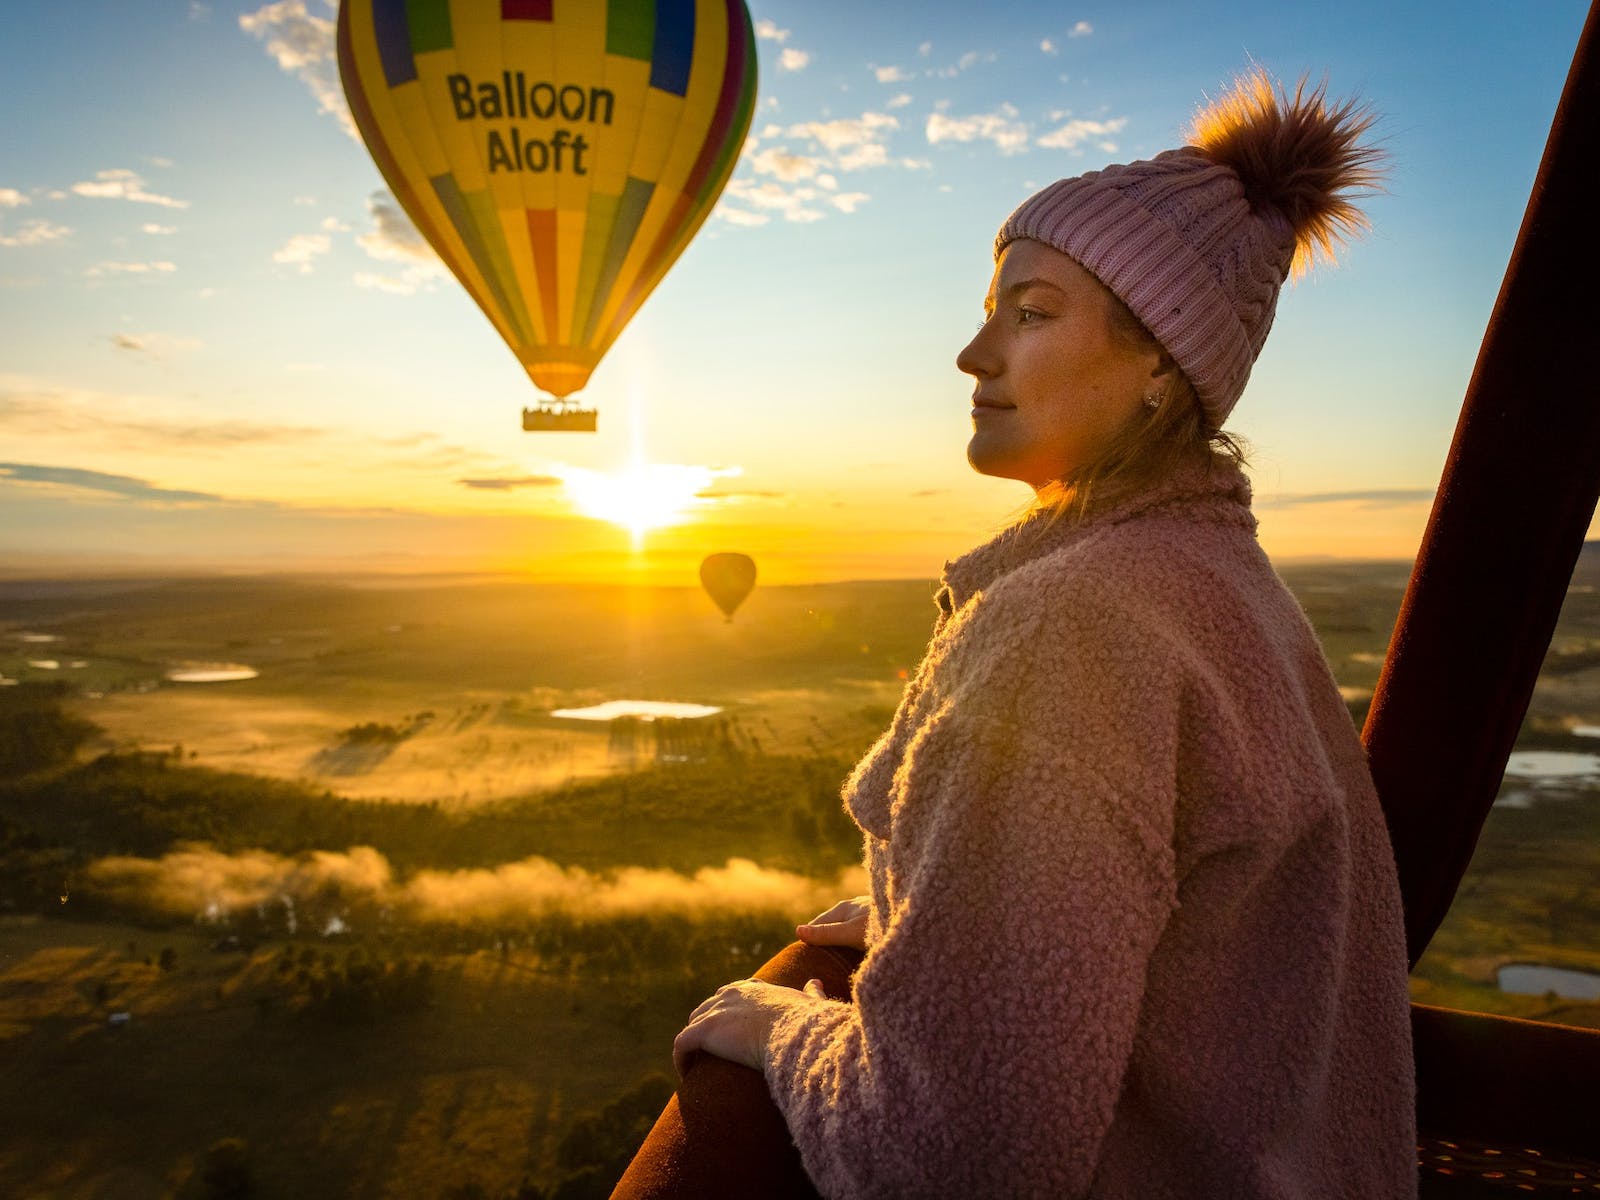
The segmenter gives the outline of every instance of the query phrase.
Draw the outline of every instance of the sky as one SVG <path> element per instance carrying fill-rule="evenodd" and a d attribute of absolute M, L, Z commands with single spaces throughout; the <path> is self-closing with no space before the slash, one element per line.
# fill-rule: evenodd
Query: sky
<path fill-rule="evenodd" d="M 1266 1 L 970 4 L 927 0 L 749 0 L 758 35 L 759 87 L 750 138 L 718 207 L 579 394 L 601 412 L 597 435 L 522 433 L 519 409 L 539 399 L 520 364 L 401 213 L 348 118 L 333 51 L 334 5 L 321 0 L 234 4 L 180 0 L 78 0 L 10 7 L 0 66 L 14 99 L 0 116 L 0 573 L 168 571 L 522 572 L 541 579 L 689 583 L 704 554 L 737 549 L 755 556 L 767 583 L 926 576 L 1016 516 L 1032 496 L 1024 485 L 976 476 L 965 463 L 971 384 L 953 362 L 981 318 L 995 231 L 1014 205 L 1051 180 L 1173 148 L 1194 108 L 1254 63 L 1290 82 L 1306 73 L 1373 105 L 1391 169 L 1385 191 L 1365 202 L 1372 232 L 1281 295 L 1274 329 L 1229 427 L 1249 440 L 1261 541 L 1273 559 L 1413 556 L 1587 7 L 1581 0 L 1307 5 Z M 639 505 L 678 521 L 641 530 Z"/>

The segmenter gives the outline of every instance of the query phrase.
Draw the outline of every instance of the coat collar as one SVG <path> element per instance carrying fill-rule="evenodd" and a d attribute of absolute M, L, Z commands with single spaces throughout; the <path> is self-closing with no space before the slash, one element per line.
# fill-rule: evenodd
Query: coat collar
<path fill-rule="evenodd" d="M 946 564 L 935 600 L 946 618 L 1001 576 L 1028 562 L 1079 541 L 1093 531 L 1101 530 L 1135 517 L 1160 511 L 1179 513 L 1193 520 L 1229 522 L 1244 525 L 1254 535 L 1256 520 L 1250 511 L 1251 485 L 1237 465 L 1223 459 L 1186 467 L 1146 489 L 1105 499 L 1091 507 L 1081 521 L 1060 518 L 1035 509 L 985 543 Z"/>

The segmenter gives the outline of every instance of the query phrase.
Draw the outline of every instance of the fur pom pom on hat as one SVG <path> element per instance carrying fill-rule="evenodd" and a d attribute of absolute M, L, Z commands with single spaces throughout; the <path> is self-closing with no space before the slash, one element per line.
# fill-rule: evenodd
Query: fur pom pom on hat
<path fill-rule="evenodd" d="M 1186 135 L 1191 144 L 1144 161 L 1116 165 L 1052 183 L 1022 203 L 1003 224 L 995 243 L 996 258 L 1010 241 L 1031 237 L 1071 256 L 1120 298 L 1173 358 L 1197 392 L 1210 429 L 1220 427 L 1238 400 L 1272 323 L 1282 282 L 1320 257 L 1330 259 L 1338 243 L 1366 226 L 1353 194 L 1377 185 L 1382 152 L 1360 142 L 1375 117 L 1355 102 L 1329 103 L 1323 84 L 1309 89 L 1303 79 L 1291 95 L 1258 70 L 1239 79 L 1227 93 L 1198 113 Z"/>

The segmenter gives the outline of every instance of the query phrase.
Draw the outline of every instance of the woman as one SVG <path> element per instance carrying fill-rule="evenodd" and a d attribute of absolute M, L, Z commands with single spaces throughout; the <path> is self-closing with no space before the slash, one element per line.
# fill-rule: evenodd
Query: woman
<path fill-rule="evenodd" d="M 1031 514 L 946 568 L 935 635 L 890 727 L 846 783 L 845 804 L 863 831 L 873 890 L 800 928 L 802 942 L 865 950 L 848 998 L 749 980 L 729 985 L 699 1007 L 673 1047 L 680 1072 L 709 1054 L 760 1070 L 811 1179 L 824 1196 L 1395 1197 L 1415 1195 L 1413 1089 L 1402 915 L 1391 850 L 1360 744 L 1310 625 L 1259 549 L 1237 442 L 1221 431 L 1266 337 L 1283 280 L 1362 222 L 1349 191 L 1375 182 L 1376 152 L 1360 143 L 1372 118 L 1302 85 L 1291 97 L 1257 72 L 1200 115 L 1185 148 L 1055 183 L 1024 202 L 1001 227 L 983 324 L 956 364 L 974 379 L 971 466 L 1035 488 Z"/>

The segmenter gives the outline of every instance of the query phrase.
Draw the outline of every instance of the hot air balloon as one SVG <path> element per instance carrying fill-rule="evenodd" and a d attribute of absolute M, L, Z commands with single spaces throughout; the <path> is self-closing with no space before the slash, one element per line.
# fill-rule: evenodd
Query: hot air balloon
<path fill-rule="evenodd" d="M 397 200 L 500 333 L 536 384 L 553 398 L 523 412 L 525 430 L 595 430 L 596 414 L 570 400 L 703 222 L 731 174 L 753 114 L 756 80 L 754 34 L 744 0 L 341 0 L 338 24 L 338 66 L 355 123 Z"/>
<path fill-rule="evenodd" d="M 699 571 L 702 586 L 725 615 L 727 621 L 731 623 L 734 613 L 753 590 L 757 574 L 756 563 L 748 556 L 741 553 L 715 553 L 702 560 Z"/>

